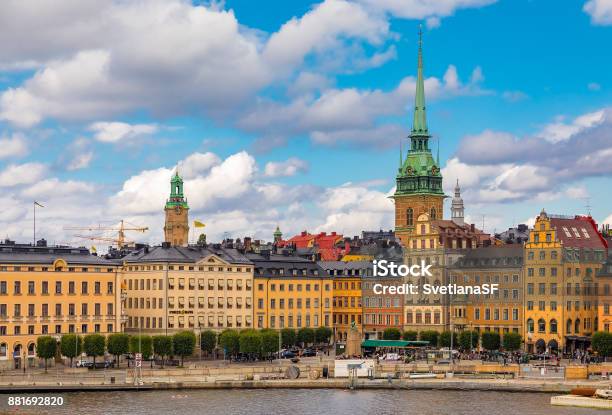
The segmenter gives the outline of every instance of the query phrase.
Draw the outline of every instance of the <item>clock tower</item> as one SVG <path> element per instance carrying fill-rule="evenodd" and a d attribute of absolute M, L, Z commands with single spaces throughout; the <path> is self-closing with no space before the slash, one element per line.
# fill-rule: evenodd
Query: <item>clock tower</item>
<path fill-rule="evenodd" d="M 429 144 L 430 135 L 427 128 L 423 71 L 422 44 L 422 34 L 420 30 L 419 35 L 418 64 L 413 125 L 409 136 L 410 142 L 410 148 L 405 156 L 405 159 L 400 145 L 400 163 L 396 180 L 396 191 L 392 197 L 395 203 L 395 231 L 405 247 L 407 247 L 409 237 L 415 230 L 417 219 L 421 214 L 426 213 L 430 220 L 443 219 L 443 201 L 445 197 L 442 187 L 442 176 L 440 170 L 439 156 L 434 160 Z"/>
<path fill-rule="evenodd" d="M 187 246 L 189 230 L 188 213 L 189 208 L 183 193 L 183 180 L 179 175 L 177 170 L 171 179 L 171 189 L 170 196 L 165 205 L 165 223 L 164 227 L 165 241 L 169 243 L 173 246 Z"/>

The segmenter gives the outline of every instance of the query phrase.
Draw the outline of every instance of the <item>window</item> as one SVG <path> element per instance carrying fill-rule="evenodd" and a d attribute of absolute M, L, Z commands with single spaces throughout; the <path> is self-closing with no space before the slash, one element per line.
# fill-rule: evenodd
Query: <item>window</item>
<path fill-rule="evenodd" d="M 34 281 L 29 281 L 28 284 L 28 294 L 31 295 L 35 294 L 35 285 Z"/>
<path fill-rule="evenodd" d="M 57 294 L 61 294 L 62 290 L 62 285 L 61 281 L 56 281 L 55 286 L 55 293 Z"/>
<path fill-rule="evenodd" d="M 430 219 L 432 220 L 436 220 L 436 209 L 432 207 L 430 211 Z"/>
<path fill-rule="evenodd" d="M 546 323 L 544 319 L 539 319 L 538 322 L 538 332 L 543 333 L 545 332 L 546 327 Z"/>
<path fill-rule="evenodd" d="M 413 210 L 412 208 L 408 208 L 406 212 L 407 218 L 407 226 L 412 226 L 414 222 L 413 219 Z"/>
<path fill-rule="evenodd" d="M 82 294 L 88 294 L 88 283 L 85 281 L 83 281 L 81 290 Z"/>

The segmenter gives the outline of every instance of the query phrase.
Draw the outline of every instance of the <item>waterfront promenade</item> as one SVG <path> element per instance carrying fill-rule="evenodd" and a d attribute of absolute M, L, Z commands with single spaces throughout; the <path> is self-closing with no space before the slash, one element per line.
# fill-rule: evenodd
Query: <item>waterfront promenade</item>
<path fill-rule="evenodd" d="M 518 365 L 485 364 L 481 362 L 464 362 L 454 365 L 429 365 L 425 363 L 403 364 L 384 363 L 376 365 L 374 378 L 358 378 L 352 382 L 347 378 L 334 378 L 334 360 L 302 362 L 295 365 L 288 362 L 247 364 L 238 363 L 228 364 L 217 362 L 196 363 L 184 368 L 142 368 L 139 374 L 132 369 L 112 369 L 100 370 L 52 368 L 46 373 L 40 369 L 24 372 L 12 370 L 0 373 L 0 392 L 29 391 L 121 390 L 179 389 L 264 388 L 308 388 L 315 389 L 326 388 L 345 389 L 351 387 L 358 389 L 422 389 L 445 390 L 490 390 L 494 391 L 566 393 L 577 387 L 610 388 L 612 383 L 607 376 L 612 372 L 612 364 L 582 366 L 578 365 L 565 366 L 562 376 L 557 372 L 551 372 L 553 376 L 531 376 L 532 372 L 525 372 L 525 368 Z M 286 375 L 290 365 L 299 368 L 299 377 L 290 380 Z M 430 377 L 417 379 L 412 377 L 424 374 Z"/>

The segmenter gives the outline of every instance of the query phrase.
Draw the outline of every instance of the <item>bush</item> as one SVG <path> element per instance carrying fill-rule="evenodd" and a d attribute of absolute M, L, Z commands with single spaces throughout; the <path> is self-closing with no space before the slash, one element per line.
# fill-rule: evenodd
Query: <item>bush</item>
<path fill-rule="evenodd" d="M 503 346 L 504 350 L 509 351 L 514 351 L 520 349 L 522 340 L 521 334 L 513 332 L 509 332 L 504 334 L 503 339 Z"/>
<path fill-rule="evenodd" d="M 152 352 L 152 340 L 151 336 L 145 335 L 137 335 L 135 336 L 131 336 L 129 342 L 129 351 L 132 353 L 141 353 L 144 360 L 150 359 Z"/>
<path fill-rule="evenodd" d="M 593 350 L 597 352 L 599 356 L 605 357 L 612 356 L 612 333 L 599 331 L 592 334 L 592 346 Z"/>
<path fill-rule="evenodd" d="M 402 339 L 406 341 L 416 341 L 417 339 L 418 333 L 415 331 L 405 331 L 402 336 Z"/>
<path fill-rule="evenodd" d="M 38 357 L 44 359 L 45 368 L 45 372 L 47 372 L 47 365 L 48 359 L 52 358 L 55 356 L 57 349 L 57 342 L 54 337 L 48 336 L 41 336 L 37 338 L 36 353 Z"/>
<path fill-rule="evenodd" d="M 327 327 L 321 326 L 322 327 L 318 327 L 315 331 L 315 341 L 318 343 L 323 343 L 328 344 L 332 335 L 333 334 L 331 329 Z"/>
<path fill-rule="evenodd" d="M 124 333 L 114 333 L 109 335 L 107 339 L 107 345 L 108 353 L 115 356 L 117 363 L 117 367 L 119 367 L 120 360 L 120 356 L 123 354 L 128 353 L 129 349 L 129 336 Z"/>
<path fill-rule="evenodd" d="M 153 350 L 154 354 L 161 357 L 162 361 L 162 367 L 164 367 L 165 357 L 172 355 L 173 351 L 173 340 L 171 336 L 165 335 L 157 335 L 152 338 Z"/>
<path fill-rule="evenodd" d="M 195 334 L 191 331 L 183 331 L 173 335 L 172 339 L 173 343 L 173 348 L 174 354 L 181 356 L 181 366 L 183 366 L 184 357 L 192 355 L 194 351 L 196 343 L 196 338 Z"/>
<path fill-rule="evenodd" d="M 262 338 L 261 333 L 253 329 L 248 329 L 240 332 L 239 335 L 239 345 L 240 353 L 251 354 L 259 354 L 261 350 L 261 342 Z"/>
<path fill-rule="evenodd" d="M 500 336 L 497 332 L 486 331 L 488 332 L 483 332 L 481 337 L 482 347 L 486 350 L 492 351 L 494 350 L 498 350 L 500 346 Z"/>
<path fill-rule="evenodd" d="M 260 332 L 261 340 L 261 351 L 264 356 L 269 356 L 278 350 L 279 344 L 279 332 L 272 330 L 263 330 Z"/>
<path fill-rule="evenodd" d="M 308 343 L 314 343 L 315 337 L 314 330 L 310 328 L 302 328 L 298 330 L 297 339 L 299 343 L 303 343 L 305 347 Z"/>
<path fill-rule="evenodd" d="M 82 338 L 75 334 L 66 334 L 61 337 L 60 346 L 60 351 L 63 356 L 70 358 L 70 366 L 72 367 L 73 358 L 79 356 L 82 352 Z"/>
<path fill-rule="evenodd" d="M 383 339 L 386 340 L 400 340 L 401 336 L 401 333 L 399 329 L 395 328 L 386 328 L 383 333 Z"/>
<path fill-rule="evenodd" d="M 464 350 L 469 350 L 474 349 L 478 347 L 479 339 L 479 333 L 475 331 L 471 331 L 463 331 L 459 333 L 458 340 L 459 346 Z"/>
<path fill-rule="evenodd" d="M 420 340 L 424 341 L 428 341 L 430 346 L 435 347 L 436 347 L 438 343 L 439 334 L 440 333 L 434 330 L 426 330 L 419 333 Z"/>
<path fill-rule="evenodd" d="M 208 353 L 212 353 L 216 346 L 217 340 L 217 336 L 215 332 L 211 330 L 206 330 L 201 332 L 200 337 L 200 346 L 201 350 Z"/>
<path fill-rule="evenodd" d="M 283 347 L 289 348 L 295 345 L 297 340 L 297 335 L 295 329 L 285 328 L 281 330 L 281 339 Z"/>
<path fill-rule="evenodd" d="M 458 346 L 457 337 L 457 332 L 445 331 L 440 334 L 439 339 L 439 343 L 441 347 L 446 347 L 450 348 L 451 346 L 451 333 L 452 335 L 452 342 L 453 348 L 457 347 Z"/>
<path fill-rule="evenodd" d="M 93 356 L 94 370 L 95 368 L 96 356 L 103 356 L 105 351 L 105 339 L 103 335 L 97 334 L 89 334 L 84 337 L 83 344 L 84 352 L 89 356 Z"/>
<path fill-rule="evenodd" d="M 225 329 L 219 336 L 219 343 L 220 347 L 224 350 L 225 354 L 232 356 L 236 355 L 240 349 L 240 342 L 239 344 L 240 335 L 238 331 L 230 329 Z"/>

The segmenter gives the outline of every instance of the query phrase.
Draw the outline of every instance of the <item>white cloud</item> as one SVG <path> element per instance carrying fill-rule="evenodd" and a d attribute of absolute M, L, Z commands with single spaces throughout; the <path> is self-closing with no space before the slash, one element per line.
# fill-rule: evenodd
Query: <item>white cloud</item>
<path fill-rule="evenodd" d="M 431 16 L 426 19 L 426 26 L 428 29 L 432 29 L 440 27 L 441 23 L 441 19 L 439 17 L 435 16 Z"/>
<path fill-rule="evenodd" d="M 26 188 L 21 192 L 21 196 L 34 200 L 44 200 L 54 198 L 59 193 L 63 196 L 71 196 L 79 199 L 93 193 L 95 189 L 94 185 L 84 182 L 68 180 L 63 182 L 56 178 L 50 178 L 38 182 Z"/>
<path fill-rule="evenodd" d="M 600 84 L 595 82 L 592 82 L 588 84 L 587 87 L 590 91 L 597 91 L 601 90 L 601 86 Z"/>
<path fill-rule="evenodd" d="M 522 101 L 528 98 L 527 94 L 521 91 L 506 91 L 502 93 L 502 98 L 507 101 L 510 102 L 517 102 Z"/>
<path fill-rule="evenodd" d="M 590 0 L 585 3 L 583 10 L 591 16 L 591 20 L 594 24 L 603 25 L 608 25 L 612 24 L 612 0 Z"/>
<path fill-rule="evenodd" d="M 438 0 L 434 1 L 412 0 L 359 0 L 363 3 L 366 4 L 373 9 L 389 13 L 397 17 L 413 19 L 421 19 L 434 16 L 441 17 L 449 16 L 459 9 L 480 7 L 495 3 L 496 0 Z"/>
<path fill-rule="evenodd" d="M 286 177 L 293 176 L 301 172 L 304 172 L 308 170 L 308 163 L 305 161 L 295 157 L 292 157 L 282 162 L 270 162 L 266 163 L 264 170 L 265 176 L 270 177 Z"/>
<path fill-rule="evenodd" d="M 121 141 L 133 139 L 140 136 L 155 134 L 158 130 L 158 126 L 155 124 L 132 124 L 121 122 L 94 122 L 89 127 L 90 131 L 94 132 L 94 138 L 101 142 L 112 143 L 116 143 Z"/>
<path fill-rule="evenodd" d="M 21 185 L 34 183 L 43 177 L 47 171 L 47 167 L 45 164 L 34 162 L 28 162 L 30 163 L 18 164 L 10 164 L 5 169 L 0 172 L 0 187 L 11 187 Z"/>
<path fill-rule="evenodd" d="M 564 141 L 576 134 L 584 130 L 600 124 L 604 121 L 604 110 L 600 110 L 590 113 L 584 114 L 576 118 L 569 123 L 564 123 L 562 119 L 557 122 L 546 125 L 538 135 L 540 137 L 544 138 L 549 141 L 554 142 Z"/>
<path fill-rule="evenodd" d="M 18 133 L 14 133 L 10 136 L 6 136 L 0 137 L 0 159 L 9 158 L 19 158 L 24 156 L 28 154 L 28 149 L 27 142 L 25 138 L 22 134 Z"/>

